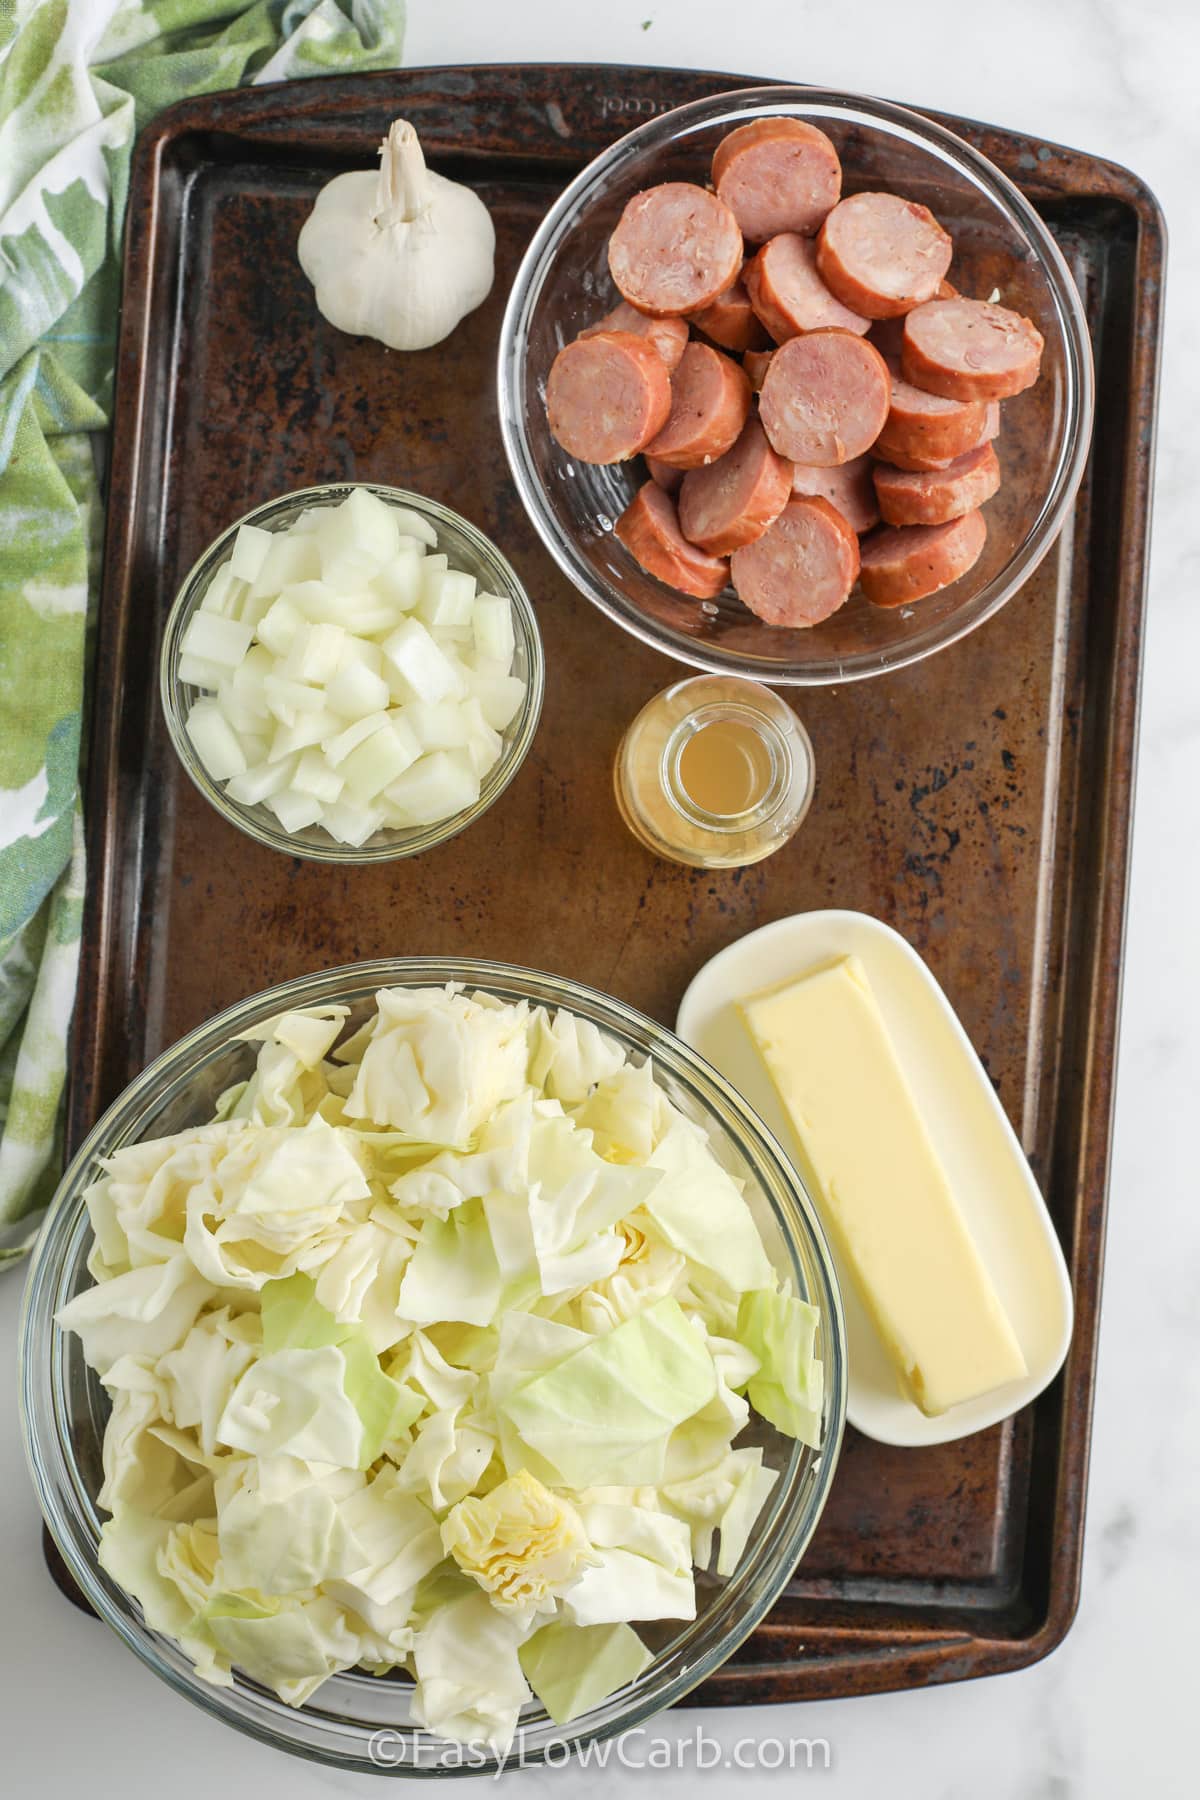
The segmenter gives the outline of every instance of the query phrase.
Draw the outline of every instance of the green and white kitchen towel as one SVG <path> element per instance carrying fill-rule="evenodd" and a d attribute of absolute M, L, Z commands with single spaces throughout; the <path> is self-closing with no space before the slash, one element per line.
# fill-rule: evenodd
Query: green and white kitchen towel
<path fill-rule="evenodd" d="M 28 1249 L 59 1174 L 66 1052 L 77 976 L 85 870 L 78 779 L 89 631 L 95 605 L 103 520 L 99 469 L 110 415 L 122 229 L 133 142 L 139 127 L 175 99 L 238 85 L 397 65 L 401 56 L 404 0 L 71 0 L 0 0 L 0 1265 Z"/>

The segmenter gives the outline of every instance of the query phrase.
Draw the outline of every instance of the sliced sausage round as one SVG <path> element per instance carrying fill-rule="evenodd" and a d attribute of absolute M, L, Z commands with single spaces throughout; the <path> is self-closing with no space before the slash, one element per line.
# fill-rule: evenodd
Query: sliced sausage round
<path fill-rule="evenodd" d="M 898 365 L 889 364 L 890 396 L 888 415 L 875 448 L 877 455 L 901 468 L 937 468 L 977 446 L 987 421 L 987 406 L 981 402 L 948 399 L 915 387 L 901 376 Z"/>
<path fill-rule="evenodd" d="M 927 207 L 886 192 L 862 192 L 843 199 L 826 217 L 816 243 L 817 268 L 824 282 L 844 305 L 873 320 L 898 316 L 935 297 L 953 256 L 953 242 Z"/>
<path fill-rule="evenodd" d="M 616 308 L 595 324 L 578 333 L 579 338 L 587 338 L 606 332 L 621 331 L 644 337 L 651 342 L 671 373 L 676 368 L 689 339 L 689 331 L 686 321 L 678 318 L 653 316 L 640 312 L 626 301 L 621 301 Z"/>
<path fill-rule="evenodd" d="M 691 469 L 716 460 L 732 446 L 746 421 L 751 399 L 748 379 L 739 363 L 708 346 L 693 342 L 688 344 L 671 384 L 670 413 L 658 432 L 645 447 L 650 455 L 677 468 Z"/>
<path fill-rule="evenodd" d="M 842 516 L 858 535 L 866 532 L 879 522 L 880 514 L 872 473 L 874 465 L 870 456 L 863 455 L 847 463 L 833 467 L 817 467 L 793 464 L 792 493 L 798 495 L 815 495 L 825 498 Z"/>
<path fill-rule="evenodd" d="M 873 476 L 880 514 L 888 525 L 901 526 L 944 524 L 982 506 L 999 489 L 1001 476 L 999 463 L 992 445 L 988 443 L 951 462 L 943 471 L 906 472 L 885 464 L 876 464 Z"/>
<path fill-rule="evenodd" d="M 823 467 L 846 463 L 863 454 L 874 443 L 887 417 L 890 393 L 888 367 L 872 344 L 850 332 L 828 328 L 791 339 L 774 353 L 760 393 L 760 415 L 773 448 L 791 461 Z"/>
<path fill-rule="evenodd" d="M 866 598 L 879 607 L 897 607 L 927 597 L 955 581 L 971 569 L 980 556 L 987 536 L 983 513 L 974 510 L 946 524 L 885 527 L 866 539 L 861 548 L 861 585 Z"/>
<path fill-rule="evenodd" d="M 690 315 L 691 323 L 708 337 L 724 348 L 738 353 L 764 350 L 770 342 L 767 332 L 754 311 L 745 285 L 740 276 L 726 292 L 708 306 Z"/>
<path fill-rule="evenodd" d="M 762 352 L 748 351 L 743 355 L 742 364 L 754 392 L 759 392 L 773 353 L 770 349 Z"/>
<path fill-rule="evenodd" d="M 904 314 L 891 318 L 877 319 L 871 324 L 868 336 L 889 362 L 894 360 L 898 367 L 902 351 Z M 935 298 L 946 299 L 956 297 L 958 290 L 947 280 L 943 279 L 939 284 Z"/>
<path fill-rule="evenodd" d="M 652 480 L 669 494 L 673 496 L 677 495 L 684 478 L 684 472 L 661 462 L 656 458 L 648 456 L 645 459 L 647 470 Z"/>
<path fill-rule="evenodd" d="M 549 427 L 554 438 L 570 455 L 590 464 L 609 464 L 623 461 L 643 450 L 666 421 L 671 409 L 671 376 L 650 340 L 621 331 L 577 339 L 559 351 L 550 370 L 546 398 Z"/>
<path fill-rule="evenodd" d="M 752 544 L 735 552 L 731 560 L 731 578 L 741 601 L 757 616 L 772 625 L 803 628 L 818 624 L 838 610 L 850 593 L 859 570 L 859 541 L 840 513 L 820 496 L 793 497 L 769 529 Z"/>
<path fill-rule="evenodd" d="M 833 326 L 865 335 L 871 321 L 848 309 L 833 295 L 818 273 L 815 247 L 811 240 L 793 233 L 785 233 L 770 239 L 747 265 L 743 277 L 753 309 L 776 343 L 782 343 L 802 333 Z"/>
<path fill-rule="evenodd" d="M 734 446 L 715 462 L 686 473 L 678 501 L 679 523 L 686 539 L 721 557 L 746 546 L 762 535 L 787 504 L 792 492 L 792 466 L 772 449 L 757 418 L 751 414 Z"/>
<path fill-rule="evenodd" d="M 737 218 L 717 196 L 694 184 L 673 182 L 646 189 L 630 198 L 608 244 L 609 267 L 616 286 L 624 298 L 641 311 L 663 315 L 684 315 L 711 304 L 732 285 L 740 270 L 745 251 Z"/>
<path fill-rule="evenodd" d="M 901 361 L 905 379 L 928 392 L 959 400 L 985 401 L 1013 396 L 1030 387 L 1038 377 L 1044 341 L 1036 326 L 1026 317 L 996 304 L 960 298 L 928 301 L 905 316 Z"/>
<path fill-rule="evenodd" d="M 714 599 L 729 582 L 729 564 L 690 543 L 680 531 L 674 500 L 652 480 L 645 483 L 615 525 L 615 534 L 643 569 L 671 587 L 700 599 Z"/>
<path fill-rule="evenodd" d="M 872 448 L 871 456 L 902 471 L 916 473 L 944 471 L 957 459 L 952 457 L 934 458 L 917 450 L 910 453 L 904 446 L 903 440 L 894 444 L 886 427 Z M 991 442 L 998 436 L 1000 425 L 1000 402 L 990 402 L 985 409 L 985 421 L 978 435 L 962 454 Z"/>
<path fill-rule="evenodd" d="M 836 148 L 823 131 L 799 119 L 779 117 L 757 119 L 730 132 L 717 147 L 712 162 L 712 181 L 721 200 L 732 210 L 746 239 L 759 243 L 781 232 L 815 233 L 841 193 L 841 167 Z"/>

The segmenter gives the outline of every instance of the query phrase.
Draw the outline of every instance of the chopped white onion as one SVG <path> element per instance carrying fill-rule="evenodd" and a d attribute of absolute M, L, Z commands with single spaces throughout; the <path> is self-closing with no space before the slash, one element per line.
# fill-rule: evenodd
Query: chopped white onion
<path fill-rule="evenodd" d="M 289 833 L 320 825 L 336 841 L 359 847 L 380 831 L 436 823 L 477 803 L 481 781 L 503 753 L 502 733 L 523 704 L 526 683 L 511 673 L 516 646 L 511 607 L 506 597 L 478 593 L 475 578 L 437 551 L 437 532 L 419 515 L 357 487 L 337 506 L 309 506 L 292 525 L 278 531 L 240 526 L 229 559 L 215 572 L 180 641 L 179 679 L 204 691 L 189 709 L 186 732 L 204 769 L 241 805 L 267 807 Z"/>

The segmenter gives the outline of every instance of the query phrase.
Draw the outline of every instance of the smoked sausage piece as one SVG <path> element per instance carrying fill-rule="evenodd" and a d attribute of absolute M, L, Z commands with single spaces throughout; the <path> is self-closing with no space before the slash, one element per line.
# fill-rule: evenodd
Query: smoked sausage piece
<path fill-rule="evenodd" d="M 557 353 L 549 375 L 546 398 L 549 427 L 554 438 L 571 456 L 592 464 L 609 464 L 626 460 L 645 448 L 668 418 L 671 406 L 671 378 L 660 355 L 647 338 L 615 331 L 577 339 Z"/>
<path fill-rule="evenodd" d="M 880 512 L 872 474 L 874 465 L 870 456 L 864 455 L 839 466 L 824 468 L 793 464 L 792 493 L 798 495 L 815 495 L 825 498 L 842 516 L 857 534 L 862 534 L 880 522 Z"/>
<path fill-rule="evenodd" d="M 691 183 L 669 182 L 642 191 L 630 198 L 608 243 L 608 263 L 614 281 L 622 296 L 641 312 L 674 316 L 691 313 L 712 303 L 732 285 L 741 268 L 745 248 L 737 219 L 717 196 Z"/>
<path fill-rule="evenodd" d="M 861 548 L 861 585 L 866 598 L 878 607 L 897 607 L 927 597 L 960 578 L 977 562 L 987 535 L 983 514 L 976 509 L 946 524 L 884 527 L 866 539 Z"/>
<path fill-rule="evenodd" d="M 901 356 L 902 374 L 907 381 L 934 394 L 958 400 L 983 401 L 1011 397 L 1030 387 L 1037 380 L 1044 341 L 1042 335 L 1028 318 L 994 303 L 958 298 L 928 301 L 905 316 Z"/>
<path fill-rule="evenodd" d="M 769 335 L 753 310 L 744 282 L 739 277 L 728 291 L 709 305 L 690 315 L 691 323 L 713 341 L 726 349 L 740 353 L 752 350 L 764 351 L 770 343 Z"/>
<path fill-rule="evenodd" d="M 693 342 L 688 345 L 672 380 L 669 414 L 658 433 L 644 446 L 649 455 L 676 468 L 691 469 L 716 460 L 732 446 L 746 421 L 751 399 L 748 379 L 739 363 L 708 346 Z"/>
<path fill-rule="evenodd" d="M 676 368 L 689 339 L 689 330 L 685 321 L 677 318 L 657 317 L 640 312 L 626 301 L 621 301 L 616 308 L 595 324 L 578 333 L 579 338 L 587 338 L 606 332 L 621 331 L 644 337 L 651 342 L 670 372 Z"/>
<path fill-rule="evenodd" d="M 889 364 L 890 394 L 888 415 L 875 448 L 877 455 L 901 468 L 937 468 L 977 446 L 987 423 L 987 408 L 984 403 L 949 399 L 926 392 L 903 379 L 896 363 Z"/>
<path fill-rule="evenodd" d="M 851 332 L 826 328 L 790 340 L 774 352 L 760 395 L 760 418 L 774 450 L 791 461 L 824 468 L 846 463 L 863 454 L 876 440 L 889 412 L 890 382 L 887 366 L 874 346 Z"/>
<path fill-rule="evenodd" d="M 792 466 L 773 451 L 757 418 L 751 414 L 734 446 L 716 461 L 685 474 L 678 502 L 680 528 L 687 539 L 715 555 L 725 556 L 755 541 L 772 523 L 789 500 L 792 490 Z"/>
<path fill-rule="evenodd" d="M 811 240 L 791 232 L 778 235 L 765 244 L 747 266 L 743 277 L 753 309 L 776 343 L 782 343 L 802 333 L 828 327 L 837 327 L 865 335 L 871 321 L 848 309 L 833 295 L 818 273 L 815 247 Z"/>
<path fill-rule="evenodd" d="M 674 500 L 652 480 L 645 483 L 615 525 L 615 534 L 643 569 L 671 587 L 700 599 L 714 599 L 729 582 L 729 564 L 690 544 L 680 531 Z"/>
<path fill-rule="evenodd" d="M 846 307 L 873 320 L 899 316 L 935 297 L 953 256 L 953 242 L 927 207 L 886 192 L 861 192 L 842 200 L 826 217 L 816 243 L 816 264 L 823 281 Z"/>
<path fill-rule="evenodd" d="M 902 351 L 904 316 L 900 315 L 893 318 L 878 319 L 873 322 L 868 333 L 870 339 L 890 363 L 894 359 L 898 367 Z M 946 299 L 957 297 L 958 290 L 947 280 L 943 279 L 939 284 L 935 298 Z"/>
<path fill-rule="evenodd" d="M 742 363 L 753 391 L 759 392 L 773 353 L 770 349 L 765 351 L 748 351 L 743 355 Z"/>
<path fill-rule="evenodd" d="M 751 544 L 733 553 L 730 576 L 741 601 L 757 616 L 771 625 L 804 628 L 820 623 L 839 609 L 848 596 L 859 571 L 859 540 L 838 511 L 820 496 L 804 496 L 791 499 L 771 527 Z"/>
<path fill-rule="evenodd" d="M 760 118 L 730 132 L 717 147 L 712 161 L 712 180 L 719 197 L 733 212 L 746 239 L 759 243 L 781 232 L 815 233 L 841 193 L 841 166 L 835 146 L 821 130 L 796 118 Z"/>
<path fill-rule="evenodd" d="M 659 461 L 655 458 L 647 456 L 645 460 L 648 473 L 653 481 L 671 495 L 676 496 L 684 478 L 684 472 Z"/>
<path fill-rule="evenodd" d="M 903 440 L 894 444 L 886 427 L 872 448 L 872 456 L 905 472 L 926 472 L 946 470 L 955 459 L 951 457 L 937 458 L 931 457 L 918 450 L 910 452 L 904 448 Z M 1000 427 L 1000 402 L 989 402 L 985 409 L 985 421 L 977 437 L 966 449 L 972 450 L 992 441 L 998 436 Z"/>
<path fill-rule="evenodd" d="M 988 443 L 952 461 L 943 471 L 906 472 L 882 463 L 874 467 L 874 482 L 880 512 L 887 525 L 899 526 L 944 524 L 982 506 L 998 490 L 1001 478 L 1000 467 L 993 446 Z"/>

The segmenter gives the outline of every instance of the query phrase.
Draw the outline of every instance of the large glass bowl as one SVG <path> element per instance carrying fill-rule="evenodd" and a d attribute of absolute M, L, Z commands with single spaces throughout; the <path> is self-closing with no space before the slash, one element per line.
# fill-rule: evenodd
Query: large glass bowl
<path fill-rule="evenodd" d="M 157 1675 L 216 1717 L 280 1749 L 347 1769 L 421 1775 L 453 1772 L 455 1748 L 412 1724 L 410 1684 L 351 1671 L 333 1677 L 296 1710 L 239 1674 L 229 1689 L 204 1684 L 176 1643 L 145 1627 L 139 1606 L 97 1565 L 102 1440 L 107 1407 L 104 1391 L 81 1357 L 79 1338 L 56 1327 L 53 1314 L 91 1281 L 85 1266 L 93 1235 L 82 1195 L 103 1157 L 130 1142 L 175 1132 L 210 1118 L 218 1095 L 251 1068 L 256 1048 L 238 1036 L 281 1010 L 336 1001 L 352 1007 L 346 1031 L 356 1029 L 380 986 L 463 983 L 471 990 L 568 1010 L 600 1027 L 637 1059 L 652 1055 L 657 1079 L 676 1105 L 706 1128 L 718 1159 L 741 1181 L 776 1270 L 821 1311 L 818 1350 L 825 1367 L 823 1442 L 818 1452 L 784 1437 L 755 1415 L 741 1442 L 759 1443 L 780 1476 L 736 1574 L 727 1581 L 697 1575 L 697 1620 L 640 1627 L 656 1655 L 640 1679 L 566 1727 L 556 1726 L 535 1702 L 526 1707 L 509 1761 L 555 1761 L 569 1747 L 618 1735 L 684 1696 L 723 1662 L 776 1601 L 813 1535 L 830 1487 L 841 1445 L 846 1403 L 845 1335 L 838 1286 L 823 1233 L 799 1180 L 772 1137 L 731 1087 L 674 1035 L 617 1000 L 558 977 L 475 960 L 422 958 L 367 962 L 293 980 L 230 1008 L 161 1055 L 104 1115 L 72 1162 L 51 1208 L 30 1270 L 22 1329 L 21 1391 L 25 1440 L 36 1489 L 48 1526 L 76 1582 L 95 1610 Z M 498 1758 L 481 1750 L 460 1772 L 494 1772 Z M 384 1757 L 371 1743 L 380 1730 L 388 1732 Z"/>
<path fill-rule="evenodd" d="M 512 288 L 502 329 L 498 372 L 500 421 L 512 473 L 531 520 L 568 579 L 624 629 L 692 667 L 752 677 L 767 684 L 822 685 L 866 678 L 913 663 L 954 642 L 997 612 L 1025 583 L 1059 533 L 1083 472 L 1093 423 L 1093 382 L 1090 344 L 1082 305 L 1064 259 L 1032 205 L 993 164 L 954 134 L 906 109 L 876 100 L 806 86 L 771 86 L 736 91 L 692 102 L 644 123 L 604 151 L 564 190 L 530 243 Z M 887 188 L 928 205 L 955 238 L 950 280 L 969 297 L 992 298 L 1032 318 L 1046 338 L 1041 377 L 1035 388 L 1003 404 L 998 452 L 1005 480 L 985 510 L 989 537 L 978 564 L 957 583 L 911 606 L 888 611 L 872 607 L 857 589 L 839 613 L 815 628 L 787 631 L 756 620 L 729 589 L 714 602 L 692 601 L 645 573 L 613 534 L 613 524 L 646 476 L 641 460 L 605 468 L 574 463 L 549 435 L 545 407 L 546 379 L 556 352 L 619 299 L 607 271 L 606 242 L 631 195 L 658 182 L 680 180 L 706 184 L 715 145 L 736 126 L 772 115 L 800 115 L 833 138 L 844 166 L 844 192 Z"/>
<path fill-rule="evenodd" d="M 183 581 L 166 622 L 160 660 L 160 697 L 172 745 L 191 781 L 222 816 L 257 841 L 293 857 L 345 864 L 365 864 L 411 856 L 438 846 L 468 828 L 498 800 L 520 768 L 536 733 L 544 694 L 544 655 L 532 605 L 515 571 L 493 543 L 468 520 L 439 503 L 403 489 L 372 483 L 333 483 L 297 490 L 257 507 L 227 527 L 196 562 Z M 391 505 L 415 511 L 437 532 L 438 550 L 448 556 L 450 567 L 474 575 L 481 591 L 509 598 L 516 644 L 511 672 L 526 683 L 522 704 L 502 734 L 501 754 L 482 780 L 475 804 L 440 821 L 412 827 L 380 829 L 359 847 L 339 841 L 317 824 L 288 832 L 265 804 L 245 805 L 233 799 L 205 768 L 186 733 L 187 714 L 202 691 L 182 681 L 179 673 L 182 641 L 188 626 L 217 570 L 229 559 L 238 530 L 244 523 L 271 531 L 283 531 L 306 510 L 339 505 L 359 485 Z"/>

